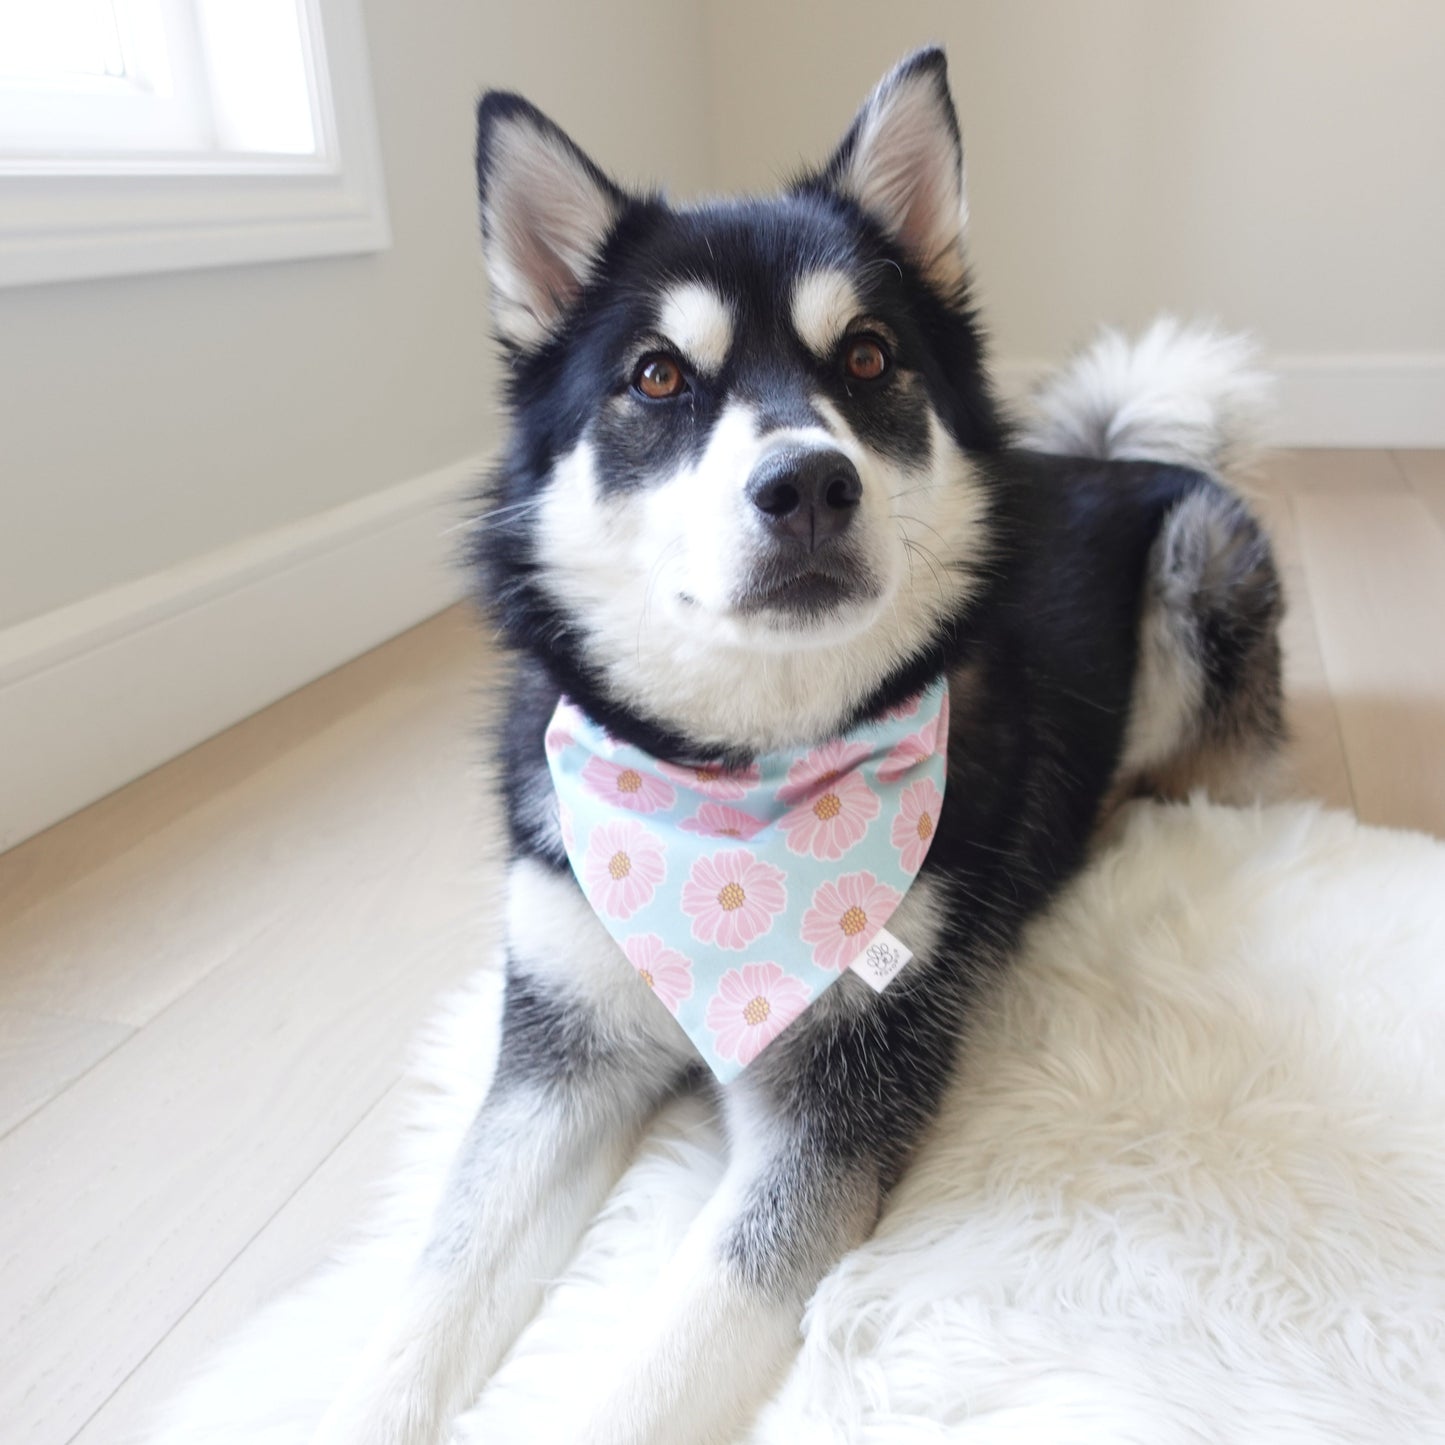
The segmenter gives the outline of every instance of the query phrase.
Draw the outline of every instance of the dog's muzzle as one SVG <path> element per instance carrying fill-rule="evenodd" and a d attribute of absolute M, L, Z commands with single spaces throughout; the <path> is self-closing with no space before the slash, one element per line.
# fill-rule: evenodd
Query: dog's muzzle
<path fill-rule="evenodd" d="M 748 480 L 745 491 L 766 539 L 743 592 L 735 600 L 741 613 L 780 612 L 803 618 L 819 617 L 873 592 L 867 572 L 859 558 L 854 525 L 863 495 L 863 484 L 855 465 L 837 449 L 780 446 L 763 457 Z"/>

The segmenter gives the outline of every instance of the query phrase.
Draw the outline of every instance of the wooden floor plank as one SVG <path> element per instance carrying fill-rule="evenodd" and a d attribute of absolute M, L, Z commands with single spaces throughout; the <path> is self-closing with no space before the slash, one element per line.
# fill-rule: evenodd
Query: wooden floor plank
<path fill-rule="evenodd" d="M 1399 466 L 1416 494 L 1420 496 L 1431 510 L 1440 527 L 1445 531 L 1445 450 L 1408 450 L 1395 453 Z"/>
<path fill-rule="evenodd" d="M 1299 495 L 1293 502 L 1328 682 L 1335 698 L 1357 810 L 1364 821 L 1445 834 L 1445 626 L 1445 539 L 1420 498 L 1410 493 L 1390 495 Z"/>
<path fill-rule="evenodd" d="M 127 1026 L 0 1006 L 0 1136 L 4 1135 L 70 1084 L 133 1032 Z"/>
<path fill-rule="evenodd" d="M 1407 490 L 1408 485 L 1401 469 L 1390 452 L 1379 449 L 1301 449 L 1275 451 L 1267 457 L 1259 479 L 1260 490 L 1276 493 L 1352 492 L 1385 493 Z"/>
<path fill-rule="evenodd" d="M 329 1257 L 333 1242 L 345 1237 L 360 1217 L 371 1186 L 382 1176 L 395 1152 L 396 1140 L 406 1109 L 403 1087 L 392 1088 L 280 1209 L 73 1438 L 70 1445 L 109 1445 L 143 1437 L 146 1425 L 224 1340 L 265 1305 L 305 1278 Z"/>
<path fill-rule="evenodd" d="M 478 962 L 472 890 L 453 881 L 429 887 L 423 875 L 443 860 L 419 856 L 403 873 L 410 899 L 347 900 L 351 919 L 296 930 L 290 922 L 223 966 L 0 1143 L 0 1417 L 30 1445 L 61 1445 L 97 1408 L 396 1079 L 410 1038 L 442 987 L 456 982 Z"/>

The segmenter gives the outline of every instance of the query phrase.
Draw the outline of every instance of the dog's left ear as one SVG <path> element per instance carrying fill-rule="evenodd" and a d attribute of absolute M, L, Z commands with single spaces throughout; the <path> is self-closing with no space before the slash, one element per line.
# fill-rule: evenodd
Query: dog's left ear
<path fill-rule="evenodd" d="M 553 334 L 591 277 L 596 261 L 626 204 L 626 196 L 557 125 L 519 95 L 491 90 L 479 102 L 476 157 L 484 255 L 491 283 L 492 310 L 499 340 L 516 353 L 535 351 Z"/>
<path fill-rule="evenodd" d="M 946 59 L 943 50 L 933 46 L 906 57 L 876 88 L 817 180 L 855 201 L 882 226 L 944 296 L 956 294 L 965 279 L 963 245 L 966 215 L 961 134 L 947 83 Z"/>

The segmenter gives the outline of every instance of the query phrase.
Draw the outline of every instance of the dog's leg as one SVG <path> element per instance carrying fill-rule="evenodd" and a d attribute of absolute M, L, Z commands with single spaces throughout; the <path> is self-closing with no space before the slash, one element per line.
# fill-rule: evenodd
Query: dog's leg
<path fill-rule="evenodd" d="M 600 1012 L 517 970 L 509 973 L 498 1067 L 489 1093 L 458 1152 L 426 1246 L 400 1301 L 369 1345 L 315 1437 L 316 1445 L 433 1445 L 454 1413 L 469 1404 L 539 1303 L 543 1285 L 557 1270 L 622 1169 L 646 1118 L 678 1078 L 678 1056 L 641 1038 L 619 1035 Z M 635 978 L 623 977 L 622 985 L 639 993 Z"/>
<path fill-rule="evenodd" d="M 820 1279 L 844 1253 L 867 1238 L 874 1227 L 883 1193 L 885 1164 L 851 1132 L 848 1100 L 835 1095 L 815 1103 L 830 1116 L 826 1138 L 809 1123 L 817 1114 L 792 1115 L 768 1089 L 751 1087 L 746 1076 L 728 1089 L 727 1111 L 731 1156 L 724 1182 L 695 1222 L 630 1338 L 603 1400 L 592 1409 L 577 1436 L 589 1445 L 694 1445 L 731 1440 L 776 1384 L 795 1354 L 802 1311 Z"/>

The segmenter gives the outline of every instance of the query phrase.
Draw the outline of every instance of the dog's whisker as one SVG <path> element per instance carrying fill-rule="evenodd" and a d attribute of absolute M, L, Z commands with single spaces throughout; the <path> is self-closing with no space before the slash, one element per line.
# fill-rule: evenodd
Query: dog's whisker
<path fill-rule="evenodd" d="M 489 523 L 540 510 L 541 502 L 539 498 L 527 498 L 522 501 L 504 506 L 489 508 L 472 520 L 479 524 Z"/>
<path fill-rule="evenodd" d="M 907 514 L 895 513 L 896 520 L 905 523 L 911 523 L 923 527 L 933 533 L 943 545 L 948 546 L 948 540 L 937 528 L 917 517 Z"/>
<path fill-rule="evenodd" d="M 898 492 L 890 493 L 889 497 L 890 503 L 895 503 L 907 497 L 923 492 L 937 493 L 939 489 L 936 481 L 924 483 L 914 487 L 906 488 Z"/>
<path fill-rule="evenodd" d="M 909 554 L 916 552 L 921 556 L 928 567 L 933 579 L 941 603 L 945 600 L 946 595 L 936 558 L 928 549 L 918 544 L 905 539 L 905 548 Z"/>

